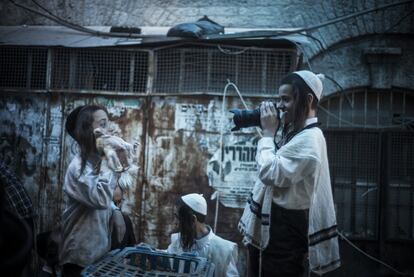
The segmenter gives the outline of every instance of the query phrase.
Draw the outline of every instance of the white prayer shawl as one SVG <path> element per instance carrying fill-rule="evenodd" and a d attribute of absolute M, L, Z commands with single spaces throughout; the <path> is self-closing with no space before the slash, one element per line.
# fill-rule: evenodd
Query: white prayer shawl
<path fill-rule="evenodd" d="M 339 250 L 337 236 L 337 226 L 331 187 L 325 139 L 322 132 L 318 127 L 302 130 L 276 152 L 273 140 L 269 138 L 262 138 L 259 144 L 256 158 L 259 166 L 259 177 L 254 187 L 239 223 L 239 230 L 244 236 L 244 243 L 249 244 L 261 250 L 265 249 L 269 243 L 270 215 L 274 190 L 282 188 L 289 190 L 301 180 L 300 185 L 309 184 L 313 189 L 304 201 L 309 203 L 309 227 L 308 231 L 309 255 L 309 265 L 311 270 L 320 275 L 335 269 L 340 266 Z M 274 152 L 270 159 L 268 155 L 260 155 L 262 150 Z"/>

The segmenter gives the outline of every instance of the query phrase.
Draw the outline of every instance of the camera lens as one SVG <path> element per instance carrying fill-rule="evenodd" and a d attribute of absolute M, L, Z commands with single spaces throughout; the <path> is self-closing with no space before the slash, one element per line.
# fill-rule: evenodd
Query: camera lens
<path fill-rule="evenodd" d="M 235 125 L 236 126 L 230 130 L 232 131 L 236 131 L 242 129 L 240 128 L 255 127 L 261 127 L 260 112 L 260 108 L 258 108 L 253 110 L 243 109 L 231 109 L 230 112 L 234 114 L 233 119 L 233 121 Z M 274 105 L 277 111 L 278 117 L 279 119 L 279 111 L 276 106 L 275 102 Z"/>
<path fill-rule="evenodd" d="M 260 127 L 260 110 L 259 108 L 257 109 L 251 110 L 247 110 L 233 109 L 229 111 L 234 114 L 233 119 L 233 121 L 235 125 L 235 126 L 232 130 L 232 131 L 236 131 L 241 129 L 239 128 L 244 128 L 258 126 Z"/>

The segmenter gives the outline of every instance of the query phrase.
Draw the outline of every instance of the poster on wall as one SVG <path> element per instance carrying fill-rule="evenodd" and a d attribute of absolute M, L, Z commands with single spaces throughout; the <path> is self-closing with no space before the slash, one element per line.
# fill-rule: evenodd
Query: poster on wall
<path fill-rule="evenodd" d="M 201 104 L 185 103 L 177 103 L 175 107 L 175 130 L 185 130 L 189 131 L 200 130 L 211 132 L 219 132 L 222 125 L 222 120 L 221 105 L 220 108 L 217 102 L 212 100 L 208 105 Z M 226 130 L 230 130 L 232 125 L 231 122 L 232 114 L 226 112 L 224 120 L 225 120 L 223 128 Z"/>
<path fill-rule="evenodd" d="M 209 181 L 209 185 L 213 187 L 219 194 L 219 200 L 225 207 L 236 208 L 244 208 L 248 197 L 250 194 L 257 178 L 257 167 L 255 159 L 256 153 L 256 146 L 257 142 L 254 139 L 227 145 L 223 145 L 222 149 L 217 150 L 209 161 L 207 167 L 207 173 Z"/>

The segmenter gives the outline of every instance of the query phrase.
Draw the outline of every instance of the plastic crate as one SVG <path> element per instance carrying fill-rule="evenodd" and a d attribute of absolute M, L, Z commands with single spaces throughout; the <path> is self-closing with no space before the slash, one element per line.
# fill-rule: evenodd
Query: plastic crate
<path fill-rule="evenodd" d="M 205 277 L 213 277 L 214 273 L 214 264 L 207 261 L 207 259 L 189 253 L 185 253 L 181 255 L 177 255 L 158 250 L 154 250 L 148 247 L 137 246 L 135 247 L 127 247 L 123 249 L 117 249 L 110 252 L 100 260 L 93 264 L 88 266 L 82 271 L 81 276 L 86 277 L 111 277 L 115 276 L 132 277 L 150 276 L 153 277 L 173 277 L 182 276 Z"/>

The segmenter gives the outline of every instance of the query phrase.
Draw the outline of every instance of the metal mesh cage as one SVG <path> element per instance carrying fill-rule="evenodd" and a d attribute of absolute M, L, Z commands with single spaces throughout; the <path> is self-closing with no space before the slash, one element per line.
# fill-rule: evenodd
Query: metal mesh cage
<path fill-rule="evenodd" d="M 128 92 L 146 92 L 146 87 L 148 60 L 148 54 L 145 52 L 108 49 L 58 49 L 53 52 L 52 79 L 52 89 L 67 89 L 103 91 Z"/>
<path fill-rule="evenodd" d="M 154 92 L 161 93 L 177 93 L 210 92 L 221 93 L 228 79 L 236 83 L 241 91 L 251 94 L 274 94 L 276 90 L 281 78 L 289 72 L 293 70 L 293 64 L 294 52 L 290 50 L 272 49 L 252 49 L 248 48 L 243 50 L 239 48 L 215 46 L 207 47 L 188 47 L 169 48 L 156 51 L 156 72 L 155 77 Z"/>
<path fill-rule="evenodd" d="M 149 53 L 153 50 L 114 48 L 87 48 L 83 49 L 55 48 L 2 47 L 0 53 L 1 62 L 0 70 L 1 74 L 0 87 L 7 88 L 14 88 L 64 90 L 75 90 L 85 92 L 99 91 L 122 92 L 189 93 L 221 93 L 228 80 L 234 81 L 244 94 L 274 94 L 282 77 L 294 69 L 295 49 L 242 48 L 233 46 L 186 45 L 188 46 L 168 48 L 154 51 L 154 64 L 149 65 Z M 154 70 L 154 80 L 150 82 L 148 72 Z M 48 71 L 48 51 L 50 55 L 50 68 Z"/>
<path fill-rule="evenodd" d="M 39 48 L 4 47 L 0 47 L 0 87 L 11 88 L 40 89 L 46 89 L 47 58 L 47 49 Z"/>
<path fill-rule="evenodd" d="M 389 142 L 388 144 L 390 156 L 388 160 L 389 172 L 389 180 L 387 190 L 387 205 L 386 209 L 388 222 L 387 227 L 387 237 L 395 239 L 414 239 L 414 132 L 393 132 L 389 134 Z"/>
<path fill-rule="evenodd" d="M 380 151 L 379 134 L 374 132 L 368 132 L 364 133 L 358 132 L 332 131 L 325 131 L 329 157 L 332 184 L 334 191 L 334 197 L 337 208 L 337 219 L 339 227 L 344 233 L 353 237 L 362 238 L 376 238 L 378 233 L 379 193 L 379 169 Z"/>

